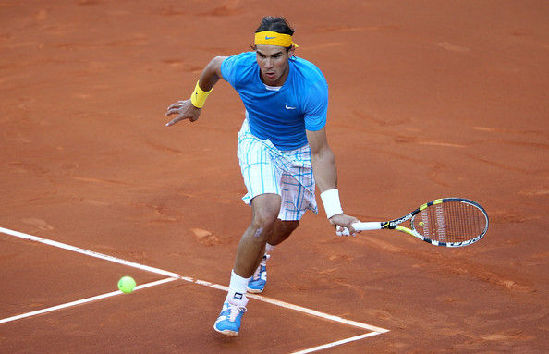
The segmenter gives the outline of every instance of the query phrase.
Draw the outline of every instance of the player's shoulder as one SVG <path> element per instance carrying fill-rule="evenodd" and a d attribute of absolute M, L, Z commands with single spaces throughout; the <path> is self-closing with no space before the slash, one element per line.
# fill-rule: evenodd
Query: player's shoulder
<path fill-rule="evenodd" d="M 327 95 L 328 88 L 328 84 L 321 70 L 316 65 L 309 61 L 298 57 L 294 57 L 291 59 L 292 65 L 290 71 L 293 75 L 292 84 L 301 94 L 308 97 L 312 97 L 316 99 Z"/>
<path fill-rule="evenodd" d="M 243 66 L 252 64 L 256 62 L 256 57 L 255 52 L 243 52 L 243 53 L 227 56 L 224 61 L 224 63 L 227 62 L 227 64 L 238 65 L 243 65 Z"/>
<path fill-rule="evenodd" d="M 325 81 L 324 76 L 320 68 L 311 62 L 305 59 L 300 57 L 295 56 L 290 59 L 291 62 L 295 68 L 297 73 L 307 79 L 320 79 L 321 81 Z"/>
<path fill-rule="evenodd" d="M 252 76 L 253 73 L 257 64 L 254 52 L 246 52 L 238 54 L 229 56 L 224 59 L 221 65 L 221 73 L 224 79 L 226 80 L 234 86 L 237 80 L 239 80 L 243 77 L 247 77 Z"/>

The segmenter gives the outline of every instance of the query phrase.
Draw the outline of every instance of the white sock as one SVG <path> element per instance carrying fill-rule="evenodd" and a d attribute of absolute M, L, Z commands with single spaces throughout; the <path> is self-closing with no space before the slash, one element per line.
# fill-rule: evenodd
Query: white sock
<path fill-rule="evenodd" d="M 246 295 L 248 283 L 251 278 L 245 278 L 238 275 L 232 269 L 228 293 L 227 294 L 226 300 L 230 303 L 237 306 L 246 306 L 248 300 L 245 295 Z"/>
<path fill-rule="evenodd" d="M 271 252 L 273 252 L 275 248 L 275 246 L 271 245 L 268 243 L 266 243 L 264 255 L 262 259 L 262 264 L 265 264 L 266 260 L 270 258 L 271 256 Z"/>
<path fill-rule="evenodd" d="M 273 251 L 274 251 L 275 246 L 271 245 L 268 243 L 266 243 L 265 250 L 265 254 L 269 254 Z"/>

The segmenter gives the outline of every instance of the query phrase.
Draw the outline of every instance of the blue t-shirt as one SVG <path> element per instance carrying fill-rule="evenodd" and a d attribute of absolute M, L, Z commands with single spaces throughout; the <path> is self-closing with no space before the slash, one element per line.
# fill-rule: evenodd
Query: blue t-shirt
<path fill-rule="evenodd" d="M 326 123 L 328 100 L 328 88 L 327 83 L 320 69 L 308 61 L 301 58 L 294 57 L 288 60 L 289 70 L 287 79 L 282 87 L 277 91 L 268 90 L 260 78 L 260 69 L 257 63 L 255 52 L 248 52 L 227 57 L 222 63 L 221 70 L 223 77 L 238 93 L 246 109 L 251 133 L 261 139 L 270 139 L 279 150 L 286 151 L 297 149 L 307 144 L 306 129 L 314 131 L 322 129 Z"/>

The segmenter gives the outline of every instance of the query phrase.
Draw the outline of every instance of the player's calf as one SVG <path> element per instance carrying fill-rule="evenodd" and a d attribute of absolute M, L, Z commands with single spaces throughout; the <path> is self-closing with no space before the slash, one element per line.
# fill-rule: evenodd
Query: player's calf
<path fill-rule="evenodd" d="M 249 293 L 262 293 L 266 284 L 267 279 L 266 262 L 271 256 L 265 253 L 260 264 L 250 279 L 247 289 Z"/>

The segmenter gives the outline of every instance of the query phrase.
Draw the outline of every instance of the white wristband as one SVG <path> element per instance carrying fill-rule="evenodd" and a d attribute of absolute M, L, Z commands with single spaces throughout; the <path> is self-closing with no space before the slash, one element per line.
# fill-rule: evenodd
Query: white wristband
<path fill-rule="evenodd" d="M 334 215 L 343 214 L 343 212 L 339 198 L 339 194 L 337 189 L 328 189 L 321 193 L 321 198 L 323 202 L 324 209 L 326 213 L 328 220 Z"/>

